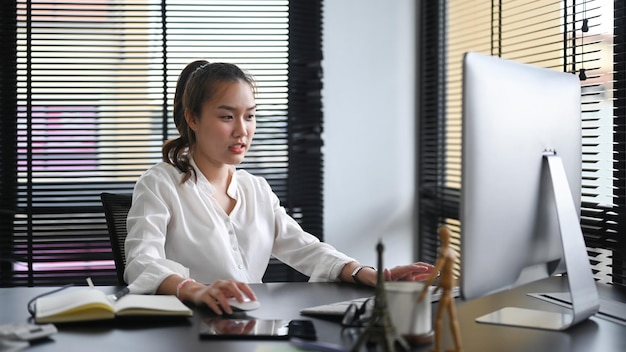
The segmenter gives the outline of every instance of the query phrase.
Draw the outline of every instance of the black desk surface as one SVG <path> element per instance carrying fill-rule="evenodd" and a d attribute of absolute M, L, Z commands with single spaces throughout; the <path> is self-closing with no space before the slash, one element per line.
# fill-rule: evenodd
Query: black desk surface
<path fill-rule="evenodd" d="M 501 307 L 514 305 L 522 307 L 559 311 L 563 308 L 525 295 L 520 289 L 466 302 L 457 301 L 457 310 L 465 351 L 626 351 L 626 326 L 598 317 L 593 318 L 565 331 L 550 331 L 500 326 L 476 323 L 474 319 Z M 198 339 L 199 321 L 203 313 L 197 312 L 194 317 L 173 322 L 153 320 L 101 322 L 66 325 L 57 325 L 59 331 L 51 340 L 31 346 L 27 351 L 87 351 L 92 352 L 151 351 L 297 351 L 286 341 L 212 341 Z M 269 283 L 251 285 L 263 307 L 250 313 L 254 317 L 268 319 L 313 319 L 320 341 L 342 344 L 349 348 L 353 342 L 349 334 L 343 333 L 338 322 L 301 316 L 298 309 L 306 307 L 373 295 L 373 289 L 348 284 L 326 283 Z M 0 288 L 0 323 L 28 322 L 27 302 L 37 294 L 51 290 L 45 287 L 17 287 L 13 288 Z M 563 282 L 558 277 L 529 285 L 531 292 L 557 292 L 563 290 Z M 626 302 L 626 291 L 600 284 L 600 297 Z M 452 347 L 447 328 L 444 337 L 444 347 Z M 431 346 L 417 346 L 414 351 L 429 351 Z M 99 287 L 108 292 L 113 292 L 115 287 Z M 433 307 L 433 315 L 436 311 L 436 303 Z"/>

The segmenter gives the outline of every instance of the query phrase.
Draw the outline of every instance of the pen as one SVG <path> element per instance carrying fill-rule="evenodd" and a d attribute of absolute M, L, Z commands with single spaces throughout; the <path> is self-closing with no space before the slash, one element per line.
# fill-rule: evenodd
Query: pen
<path fill-rule="evenodd" d="M 124 288 L 116 292 L 113 296 L 113 300 L 116 301 L 118 300 L 130 292 L 129 288 L 128 287 L 124 287 Z"/>

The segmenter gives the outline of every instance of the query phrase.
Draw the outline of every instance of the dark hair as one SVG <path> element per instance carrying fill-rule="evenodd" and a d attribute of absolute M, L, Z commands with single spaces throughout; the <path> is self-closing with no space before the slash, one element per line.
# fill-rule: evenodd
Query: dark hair
<path fill-rule="evenodd" d="M 247 82 L 255 92 L 255 84 L 253 78 L 234 64 L 224 63 L 209 63 L 204 60 L 197 60 L 188 64 L 181 73 L 177 82 L 173 103 L 173 115 L 175 124 L 180 136 L 175 139 L 164 142 L 162 150 L 163 161 L 173 165 L 185 174 L 181 183 L 186 182 L 192 175 L 194 171 L 189 162 L 189 151 L 196 143 L 195 133 L 188 125 L 184 115 L 185 110 L 189 110 L 194 116 L 200 116 L 203 103 L 212 98 L 218 83 L 242 81 Z"/>

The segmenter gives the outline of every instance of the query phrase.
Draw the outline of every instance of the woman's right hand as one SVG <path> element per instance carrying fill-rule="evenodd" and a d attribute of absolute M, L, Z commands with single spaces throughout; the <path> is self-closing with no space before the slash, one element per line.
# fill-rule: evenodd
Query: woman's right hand
<path fill-rule="evenodd" d="M 208 285 L 194 282 L 184 285 L 179 292 L 179 299 L 192 302 L 197 305 L 205 304 L 213 311 L 219 315 L 224 313 L 229 314 L 233 313 L 232 309 L 228 302 L 228 298 L 233 298 L 242 303 L 247 296 L 250 300 L 256 300 L 256 296 L 250 287 L 245 283 L 229 279 L 227 280 L 218 280 Z"/>

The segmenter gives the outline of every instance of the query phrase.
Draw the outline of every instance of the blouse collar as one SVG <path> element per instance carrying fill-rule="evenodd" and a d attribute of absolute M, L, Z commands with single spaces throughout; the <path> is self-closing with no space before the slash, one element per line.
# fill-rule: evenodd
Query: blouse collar
<path fill-rule="evenodd" d="M 215 188 L 208 180 L 205 176 L 200 170 L 194 160 L 192 156 L 190 159 L 190 164 L 193 168 L 195 172 L 197 180 L 195 181 L 197 186 L 199 187 L 209 194 L 213 194 L 215 192 Z M 236 169 L 233 165 L 231 168 L 231 181 L 227 189 L 227 193 L 230 198 L 236 199 L 237 177 Z"/>

